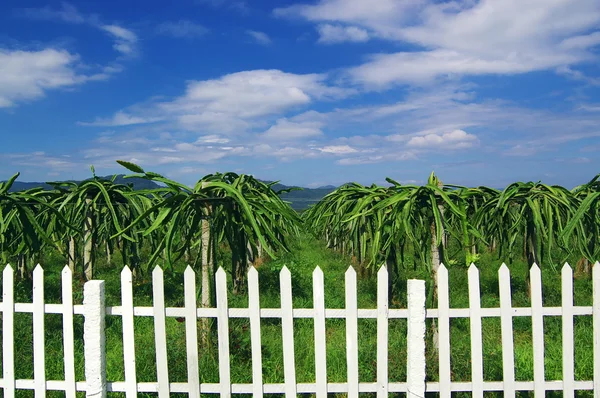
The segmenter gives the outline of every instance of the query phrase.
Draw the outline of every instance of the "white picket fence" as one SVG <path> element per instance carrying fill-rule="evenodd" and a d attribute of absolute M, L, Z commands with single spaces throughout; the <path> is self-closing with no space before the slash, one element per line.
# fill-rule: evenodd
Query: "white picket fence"
<path fill-rule="evenodd" d="M 194 270 L 188 267 L 184 276 L 185 304 L 183 308 L 165 308 L 163 271 L 158 267 L 153 271 L 153 307 L 133 307 L 132 273 L 126 266 L 121 273 L 122 306 L 105 307 L 103 281 L 90 281 L 85 284 L 83 305 L 73 305 L 71 272 L 66 266 L 62 273 L 62 304 L 44 304 L 44 270 L 38 265 L 33 273 L 33 303 L 14 303 L 14 271 L 9 265 L 3 271 L 2 310 L 3 377 L 0 382 L 4 397 L 13 398 L 17 389 L 34 390 L 36 397 L 44 397 L 47 390 L 64 390 L 66 398 L 74 398 L 76 391 L 85 391 L 88 397 L 105 397 L 107 392 L 125 392 L 128 398 L 136 397 L 137 392 L 155 392 L 161 398 L 167 398 L 172 393 L 187 393 L 193 398 L 209 393 L 228 397 L 233 393 L 242 393 L 260 397 L 265 393 L 278 393 L 290 398 L 303 392 L 326 398 L 327 393 L 347 393 L 350 398 L 369 392 L 385 398 L 390 393 L 405 393 L 412 398 L 423 398 L 426 392 L 438 392 L 443 397 L 450 397 L 451 392 L 463 391 L 472 392 L 473 397 L 483 397 L 484 391 L 502 391 L 506 397 L 514 397 L 516 391 L 534 391 L 536 396 L 543 396 L 546 391 L 562 389 L 564 397 L 574 397 L 576 390 L 594 390 L 594 397 L 600 397 L 600 266 L 597 262 L 593 269 L 593 306 L 573 306 L 573 271 L 567 263 L 562 270 L 562 307 L 543 307 L 541 273 L 535 264 L 531 269 L 531 307 L 516 308 L 511 305 L 510 270 L 503 264 L 499 271 L 500 308 L 481 308 L 479 272 L 473 264 L 468 271 L 470 308 L 449 308 L 448 271 L 442 266 L 439 271 L 438 309 L 425 309 L 425 281 L 408 280 L 408 309 L 392 309 L 388 307 L 388 273 L 384 266 L 378 271 L 377 309 L 357 309 L 357 287 L 355 270 L 349 268 L 345 276 L 345 309 L 326 309 L 324 303 L 324 282 L 322 270 L 317 267 L 313 274 L 313 308 L 292 308 L 291 274 L 286 267 L 280 273 L 281 308 L 260 308 L 258 272 L 251 267 L 248 277 L 249 304 L 247 308 L 228 308 L 226 274 L 222 268 L 216 274 L 217 308 L 197 308 Z M 264 384 L 262 374 L 260 318 L 280 318 L 282 325 L 284 368 L 284 384 Z M 230 369 L 229 318 L 250 318 L 252 360 L 252 384 L 231 384 Z M 197 320 L 204 317 L 217 318 L 220 383 L 199 383 Z M 134 321 L 135 317 L 154 317 L 157 382 L 139 383 L 136 376 Z M 325 320 L 329 318 L 346 318 L 347 383 L 332 383 L 327 380 Z M 295 318 L 314 318 L 315 383 L 296 383 L 293 324 Z M 33 313 L 34 380 L 15 380 L 14 333 L 14 312 Z M 471 382 L 458 382 L 451 379 L 450 318 L 469 318 L 472 368 Z M 184 383 L 169 382 L 165 317 L 181 317 L 185 318 L 188 381 Z M 64 381 L 46 380 L 44 350 L 44 314 L 63 314 Z M 592 381 L 574 380 L 574 316 L 593 316 L 593 326 L 594 373 Z M 513 317 L 531 317 L 534 361 L 534 381 L 515 381 L 513 331 Z M 487 381 L 483 378 L 482 317 L 499 317 L 501 321 L 503 380 Z M 561 381 L 547 381 L 544 377 L 544 337 L 543 320 L 545 316 L 562 316 L 563 376 Z M 389 319 L 407 319 L 407 382 L 390 382 L 388 378 L 388 323 Z M 358 370 L 358 319 L 377 319 L 377 370 L 375 383 L 360 382 Z M 105 316 L 122 316 L 125 381 L 106 381 Z M 439 333 L 439 382 L 425 382 L 425 318 L 437 318 Z M 75 315 L 84 315 L 85 382 L 75 380 L 73 319 Z"/>

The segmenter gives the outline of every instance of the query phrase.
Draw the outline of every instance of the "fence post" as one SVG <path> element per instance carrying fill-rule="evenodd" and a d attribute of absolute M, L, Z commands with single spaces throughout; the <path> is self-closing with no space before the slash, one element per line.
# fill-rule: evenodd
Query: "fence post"
<path fill-rule="evenodd" d="M 84 348 L 86 391 L 86 397 L 102 398 L 106 398 L 107 393 L 106 372 L 105 327 L 105 314 L 106 310 L 105 306 L 104 281 L 96 280 L 85 282 L 83 303 L 84 309 Z"/>
<path fill-rule="evenodd" d="M 426 303 L 425 286 L 425 281 L 421 280 L 407 280 L 408 296 L 407 361 L 407 398 L 423 398 L 425 395 L 426 362 L 425 364 L 425 333 L 426 329 L 425 320 Z"/>

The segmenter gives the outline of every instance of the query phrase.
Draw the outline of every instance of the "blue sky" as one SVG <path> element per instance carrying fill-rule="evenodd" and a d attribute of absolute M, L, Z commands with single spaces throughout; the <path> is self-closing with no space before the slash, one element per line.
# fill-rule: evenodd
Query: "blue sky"
<path fill-rule="evenodd" d="M 6 0 L 0 3 L 0 180 L 20 171 L 23 182 L 90 177 L 89 164 L 101 175 L 124 172 L 115 159 L 131 160 L 148 169 L 192 185 L 203 174 L 227 170 L 309 187 L 353 181 L 367 184 L 384 182 L 385 177 L 421 184 L 432 170 L 446 183 L 502 186 L 517 180 L 538 180 L 572 187 L 590 179 L 600 171 L 596 166 L 600 144 L 600 2 L 596 0 L 343 0 L 281 1 L 219 0 L 64 2 Z"/>

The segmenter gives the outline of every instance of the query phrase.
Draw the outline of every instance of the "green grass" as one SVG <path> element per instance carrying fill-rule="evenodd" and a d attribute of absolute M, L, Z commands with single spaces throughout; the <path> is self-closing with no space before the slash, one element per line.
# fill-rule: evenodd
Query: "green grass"
<path fill-rule="evenodd" d="M 323 269 L 325 278 L 325 304 L 327 308 L 344 308 L 344 275 L 350 260 L 325 248 L 323 243 L 304 235 L 293 243 L 292 252 L 260 266 L 261 308 L 279 308 L 279 271 L 285 265 L 291 270 L 293 285 L 293 303 L 295 308 L 312 308 L 312 271 L 317 264 Z M 264 318 L 261 322 L 263 373 L 264 383 L 282 383 L 284 379 L 281 320 Z M 249 321 L 245 319 L 230 319 L 231 377 L 233 383 L 252 383 L 252 371 Z M 151 317 L 135 317 L 136 362 L 138 382 L 151 382 L 156 380 L 154 325 Z M 297 383 L 314 382 L 314 333 L 312 319 L 295 319 L 294 326 Z M 470 356 L 469 319 L 451 319 L 451 362 L 452 380 L 469 382 L 471 373 Z M 332 382 L 346 382 L 345 323 L 343 319 L 327 319 L 326 324 L 328 379 Z M 170 382 L 187 382 L 185 334 L 185 323 L 167 317 L 168 363 Z M 499 318 L 483 318 L 484 380 L 502 380 L 502 350 Z M 15 314 L 16 378 L 33 379 L 32 314 Z M 592 317 L 575 317 L 575 372 L 577 380 L 591 380 L 593 376 L 592 339 Z M 517 380 L 531 380 L 533 376 L 533 361 L 530 317 L 514 318 L 515 374 Z M 62 316 L 46 314 L 46 367 L 48 380 L 63 380 Z M 376 319 L 359 319 L 359 373 L 361 382 L 374 382 L 376 378 Z M 401 382 L 406 380 L 406 320 L 389 320 L 389 381 Z M 121 318 L 117 316 L 106 316 L 107 377 L 110 382 L 124 380 Z M 545 317 L 546 380 L 562 379 L 562 338 L 560 317 Z M 497 270 L 501 262 L 485 253 L 478 264 L 480 269 L 482 308 L 499 306 Z M 218 383 L 218 358 L 216 330 L 213 326 L 211 346 L 199 346 L 201 383 Z M 449 268 L 450 307 L 468 307 L 468 282 L 466 268 L 458 265 Z M 63 262 L 59 257 L 49 256 L 45 262 L 45 295 L 47 303 L 60 303 L 60 273 Z M 527 268 L 524 262 L 516 262 L 510 265 L 513 307 L 530 306 L 525 279 Z M 97 279 L 105 279 L 107 306 L 120 305 L 120 268 L 98 264 Z M 174 271 L 165 272 L 165 295 L 168 306 L 183 306 L 183 265 L 178 265 Z M 560 306 L 560 271 L 549 268 L 542 271 L 545 306 Z M 358 308 L 376 308 L 376 278 L 360 277 L 358 281 Z M 406 307 L 406 278 L 428 278 L 423 270 L 414 271 L 410 267 L 400 275 L 402 282 L 395 288 L 391 308 Z M 75 315 L 76 378 L 83 381 L 83 317 Z M 152 285 L 149 276 L 134 286 L 134 305 L 139 306 L 152 306 Z M 591 305 L 592 285 L 589 279 L 576 279 L 574 289 L 575 305 Z M 427 343 L 427 378 L 432 381 L 437 380 L 437 354 L 432 350 L 431 335 Z M 16 287 L 16 302 L 31 302 L 31 282 L 17 282 Z M 248 307 L 247 297 L 229 295 L 229 307 Z M 74 281 L 75 303 L 82 303 L 82 284 Z M 18 397 L 33 397 L 33 391 L 18 391 Z M 65 396 L 60 392 L 48 392 L 49 397 Z M 577 396 L 592 396 L 592 392 L 579 392 Z M 225 253 L 220 259 L 224 265 L 228 259 Z M 109 393 L 110 398 L 124 394 Z"/>

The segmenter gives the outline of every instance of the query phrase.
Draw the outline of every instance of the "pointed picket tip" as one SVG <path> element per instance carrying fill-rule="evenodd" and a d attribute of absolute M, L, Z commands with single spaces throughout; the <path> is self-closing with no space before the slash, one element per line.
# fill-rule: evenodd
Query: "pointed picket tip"
<path fill-rule="evenodd" d="M 42 266 L 38 263 L 35 267 L 33 271 L 33 276 L 40 275 L 40 274 L 43 275 L 43 271 L 44 273 Z"/>
<path fill-rule="evenodd" d="M 377 273 L 378 287 L 378 289 L 383 287 L 384 285 L 387 286 L 388 277 L 388 273 L 387 268 L 383 264 L 379 269 Z M 385 291 L 386 294 L 388 291 L 386 286 Z"/>
<path fill-rule="evenodd" d="M 63 275 L 66 274 L 72 274 L 71 269 L 68 265 L 65 265 L 62 270 L 61 272 Z"/>
<path fill-rule="evenodd" d="M 566 262 L 565 263 L 562 268 L 562 272 L 568 271 L 572 271 L 572 269 L 570 265 Z"/>
<path fill-rule="evenodd" d="M 130 268 L 126 265 L 125 265 L 122 270 L 121 272 L 121 276 L 128 276 L 132 274 L 132 272 Z"/>
<path fill-rule="evenodd" d="M 248 270 L 248 274 L 251 275 L 258 274 L 258 271 L 254 266 L 250 266 Z"/>
<path fill-rule="evenodd" d="M 291 276 L 291 272 L 290 271 L 287 267 L 288 266 L 284 265 L 281 270 L 280 273 L 281 276 Z"/>
<path fill-rule="evenodd" d="M 158 265 L 156 265 L 153 270 L 152 273 L 153 275 L 157 275 L 158 276 L 163 275 L 163 272 L 162 268 Z"/>
<path fill-rule="evenodd" d="M 356 275 L 356 272 L 353 266 L 349 266 L 346 272 L 344 273 L 347 275 L 351 274 L 352 275 Z"/>
<path fill-rule="evenodd" d="M 195 273 L 193 269 L 190 265 L 188 265 L 185 270 L 184 272 L 184 276 L 187 275 L 189 275 L 191 273 L 195 274 Z"/>
<path fill-rule="evenodd" d="M 447 274 L 447 268 L 442 262 L 439 267 L 437 273 L 438 271 L 438 274 L 442 273 Z"/>
<path fill-rule="evenodd" d="M 217 271 L 216 271 L 215 275 L 221 277 L 226 277 L 226 271 L 222 268 L 224 267 L 218 267 Z"/>
<path fill-rule="evenodd" d="M 539 265 L 538 267 L 537 263 L 534 262 L 530 268 L 530 270 L 534 270 L 535 269 L 540 270 Z"/>
<path fill-rule="evenodd" d="M 6 265 L 4 271 L 3 269 L 3 273 L 7 273 L 12 272 L 14 271 L 12 267 L 9 262 L 9 264 Z"/>
<path fill-rule="evenodd" d="M 479 270 L 475 264 L 473 263 L 471 263 L 468 269 L 468 274 L 477 275 L 479 275 Z"/>
<path fill-rule="evenodd" d="M 323 275 L 323 272 L 321 268 L 317 265 L 313 271 L 313 275 Z"/>
<path fill-rule="evenodd" d="M 499 274 L 509 275 L 510 273 L 508 266 L 504 263 L 503 262 L 498 271 Z"/>

